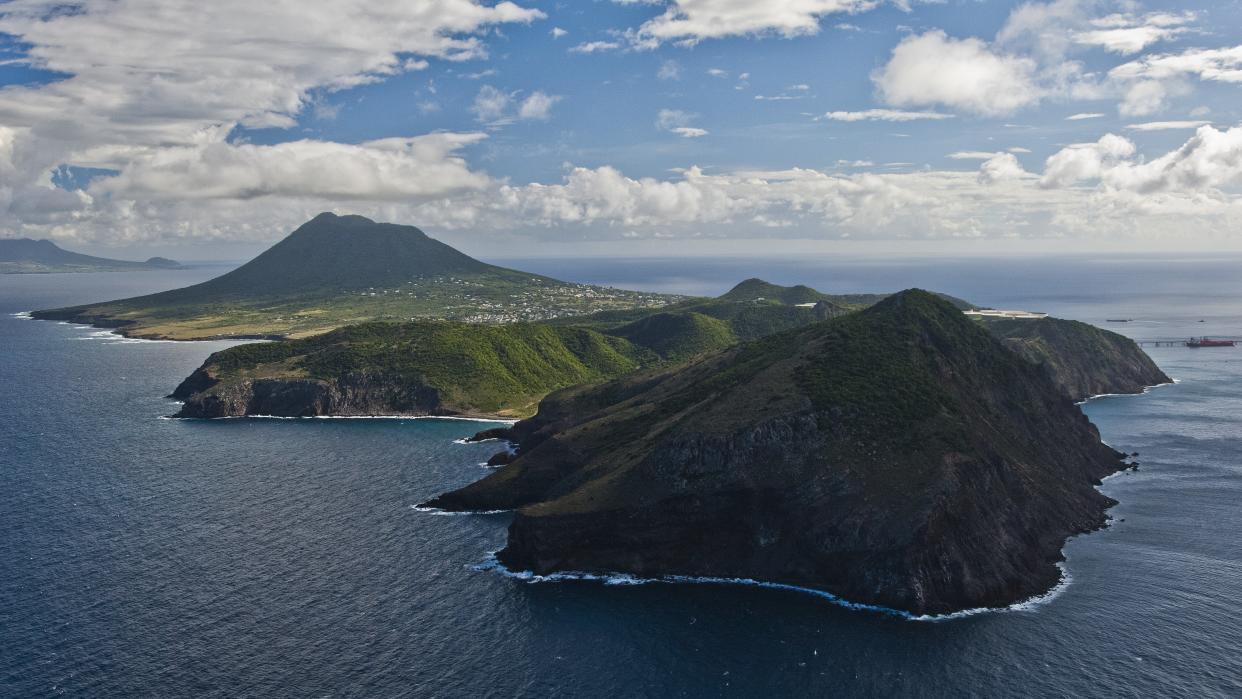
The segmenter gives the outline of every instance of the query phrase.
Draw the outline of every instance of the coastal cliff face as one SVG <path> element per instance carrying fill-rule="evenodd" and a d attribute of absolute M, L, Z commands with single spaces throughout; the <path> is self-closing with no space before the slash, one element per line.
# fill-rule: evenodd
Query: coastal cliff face
<path fill-rule="evenodd" d="M 623 339 L 580 328 L 555 328 L 538 324 L 484 325 L 424 321 L 407 323 L 372 323 L 353 326 L 306 339 L 236 346 L 211 355 L 201 367 L 179 385 L 171 396 L 185 402 L 178 417 L 280 416 L 445 415 L 516 417 L 531 415 L 543 395 L 566 386 L 616 377 L 634 370 L 655 356 Z"/>
<path fill-rule="evenodd" d="M 499 559 L 509 568 L 545 573 L 572 571 L 758 579 L 815 588 L 847 599 L 922 614 L 1004 605 L 1044 592 L 1059 580 L 1060 551 L 1067 537 L 1101 527 L 1113 502 L 1093 486 L 1123 466 L 1122 456 L 1100 442 L 1098 432 L 1044 369 L 1020 357 L 950 304 L 926 292 L 908 290 L 861 312 L 736 347 L 677 368 L 637 373 L 599 386 L 566 389 L 544 399 L 538 414 L 502 434 L 518 443 L 517 458 L 476 483 L 426 503 L 451 511 L 518 509 Z"/>
<path fill-rule="evenodd" d="M 350 374 L 330 380 L 308 378 L 246 379 L 231 381 L 222 384 L 206 370 L 200 368 L 180 385 L 171 397 L 185 401 L 177 416 L 191 418 L 213 418 L 250 415 L 293 417 L 401 415 L 424 416 L 457 413 L 443 405 L 438 391 L 433 388 L 384 375 Z"/>
<path fill-rule="evenodd" d="M 1109 394 L 1139 393 L 1150 386 L 1168 383 L 1172 381 L 1132 339 L 1079 321 L 1046 318 L 1036 320 L 1016 319 L 983 321 L 988 330 L 1025 359 L 1043 367 L 1066 394 L 1079 401 L 1098 395 Z"/>

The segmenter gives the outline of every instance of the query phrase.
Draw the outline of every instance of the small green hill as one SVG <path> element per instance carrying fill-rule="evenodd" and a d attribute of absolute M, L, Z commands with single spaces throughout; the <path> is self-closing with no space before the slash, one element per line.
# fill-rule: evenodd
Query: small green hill
<path fill-rule="evenodd" d="M 181 268 L 180 264 L 167 258 L 153 257 L 143 262 L 119 260 L 99 257 L 64 250 L 50 240 L 16 239 L 0 239 L 0 273 L 43 273 L 144 271 Z"/>
<path fill-rule="evenodd" d="M 740 283 L 717 299 L 723 300 L 740 301 L 775 301 L 791 305 L 824 302 L 852 310 L 857 310 L 874 305 L 886 298 L 891 294 L 876 293 L 826 294 L 804 285 L 782 286 L 756 278 L 751 278 Z M 934 294 L 962 310 L 968 310 L 975 307 L 972 303 L 938 292 Z"/>
<path fill-rule="evenodd" d="M 633 325 L 654 314 L 696 314 L 723 321 L 737 340 L 750 340 L 780 331 L 839 316 L 864 307 L 860 305 L 845 305 L 835 301 L 836 297 L 822 294 L 808 287 L 781 287 L 758 280 L 747 280 L 720 297 L 690 299 L 658 309 L 639 308 L 601 312 L 583 317 L 557 319 L 550 322 L 590 327 L 609 333 L 618 333 L 624 327 Z M 747 290 L 776 290 L 770 297 L 752 296 Z M 884 297 L 876 295 L 875 301 Z M 674 328 L 667 324 L 661 327 Z"/>
<path fill-rule="evenodd" d="M 675 360 L 686 359 L 705 352 L 721 349 L 735 344 L 738 340 L 729 323 L 700 313 L 686 312 L 682 313 L 657 313 L 623 326 L 608 331 L 608 334 L 626 339 L 633 343 L 650 349 L 665 359 Z"/>
<path fill-rule="evenodd" d="M 756 278 L 750 278 L 736 285 L 729 291 L 717 298 L 722 300 L 733 301 L 778 301 L 782 303 L 792 305 L 835 300 L 830 296 L 804 285 L 797 285 L 790 287 L 781 286 Z"/>

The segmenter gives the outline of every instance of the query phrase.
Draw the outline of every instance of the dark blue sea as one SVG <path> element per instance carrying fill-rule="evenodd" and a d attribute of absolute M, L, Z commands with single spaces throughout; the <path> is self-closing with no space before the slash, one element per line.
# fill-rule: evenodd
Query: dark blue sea
<path fill-rule="evenodd" d="M 479 464 L 497 447 L 454 443 L 486 424 L 444 420 L 167 420 L 175 405 L 162 397 L 222 343 L 129 342 L 92 328 L 17 318 L 19 312 L 177 287 L 221 272 L 208 268 L 184 272 L 0 276 L 0 695 L 7 697 L 638 697 L 929 696 L 1237 697 L 1242 689 L 1242 349 L 1148 348 L 1177 383 L 1143 395 L 1095 399 L 1084 407 L 1111 445 L 1140 453 L 1141 470 L 1107 479 L 1103 490 L 1120 501 L 1109 529 L 1075 539 L 1067 546 L 1069 583 L 1044 602 L 935 623 L 837 607 L 823 598 L 793 591 L 703 584 L 612 585 L 583 581 L 530 584 L 478 567 L 503 542 L 508 515 L 439 516 L 414 510 L 414 504 L 485 474 Z M 1242 337 L 1242 267 L 1239 259 L 1118 259 L 954 260 L 522 260 L 510 264 L 564 278 L 665 291 L 719 293 L 746 276 L 807 283 L 827 291 L 887 291 L 915 285 L 937 289 L 986 305 L 1027 309 L 1103 324 L 1141 340 L 1172 340 L 1198 335 Z"/>

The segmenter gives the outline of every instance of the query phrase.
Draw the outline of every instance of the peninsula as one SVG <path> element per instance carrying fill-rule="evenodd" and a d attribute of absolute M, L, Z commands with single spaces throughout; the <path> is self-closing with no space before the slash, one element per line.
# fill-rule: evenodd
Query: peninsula
<path fill-rule="evenodd" d="M 501 433 L 518 447 L 516 459 L 478 482 L 434 499 L 426 505 L 451 511 L 517 509 L 500 561 L 509 568 L 542 574 L 574 572 L 754 579 L 817 589 L 853 601 L 924 615 L 1006 605 L 1045 592 L 1060 580 L 1061 548 L 1068 537 L 1100 528 L 1113 501 L 1095 489 L 1100 479 L 1124 467 L 1123 455 L 1105 445 L 1055 374 L 1073 361 L 1072 355 L 1039 362 L 935 294 L 910 289 L 865 310 L 775 334 L 673 366 L 643 370 L 601 385 L 567 388 L 544 399 L 536 415 Z M 1136 381 L 1168 380 L 1151 365 Z M 1042 343 L 1052 353 L 1064 345 Z"/>
<path fill-rule="evenodd" d="M 22 238 L 18 239 L 0 239 L 0 274 L 103 272 L 141 271 L 177 269 L 182 267 L 178 262 L 161 257 L 153 257 L 141 262 L 120 260 L 98 257 L 64 250 L 51 241 Z"/>

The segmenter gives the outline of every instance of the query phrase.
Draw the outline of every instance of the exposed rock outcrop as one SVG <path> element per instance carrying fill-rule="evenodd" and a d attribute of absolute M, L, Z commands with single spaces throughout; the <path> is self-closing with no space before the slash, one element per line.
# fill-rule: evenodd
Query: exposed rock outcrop
<path fill-rule="evenodd" d="M 245 379 L 228 382 L 213 390 L 205 371 L 199 370 L 184 381 L 172 397 L 185 400 L 176 417 L 197 418 L 212 418 L 249 415 L 292 417 L 401 415 L 417 416 L 457 414 L 443 407 L 436 389 L 392 377 L 354 374 L 331 380 L 305 378 Z"/>

